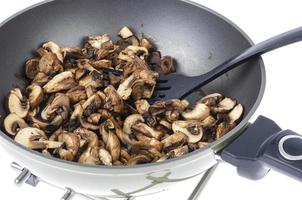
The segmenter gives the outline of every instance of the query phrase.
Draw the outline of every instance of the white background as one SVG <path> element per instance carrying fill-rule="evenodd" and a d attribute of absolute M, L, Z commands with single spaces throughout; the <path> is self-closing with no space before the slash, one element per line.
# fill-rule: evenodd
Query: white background
<path fill-rule="evenodd" d="M 272 118 L 284 128 L 289 128 L 302 134 L 302 122 L 301 118 L 302 108 L 301 104 L 302 94 L 301 90 L 302 82 L 302 43 L 298 43 L 273 52 L 263 56 L 267 72 L 267 89 L 262 103 L 251 122 L 260 114 L 265 115 Z M 246 32 L 252 39 L 256 43 L 280 33 L 302 25 L 302 3 L 298 0 L 282 1 L 264 0 L 254 0 L 250 1 L 234 0 L 223 1 L 215 0 L 195 0 L 198 2 L 222 14 L 234 22 Z M 265 199 L 301 199 L 301 183 L 284 176 L 275 172 L 270 172 L 263 180 L 257 181 L 247 180 L 238 176 L 235 169 L 230 165 L 222 163 L 219 167 L 202 194 L 200 199 L 204 200 L 219 199 L 242 199 L 246 200 Z M 1 199 L 29 199 L 34 200 L 47 199 L 60 199 L 63 193 L 59 190 L 42 184 L 35 188 L 25 186 L 18 188 L 13 184 L 13 180 L 17 174 L 9 168 L 11 160 L 0 147 L 0 155 L 1 159 L 0 170 L 0 177 Z M 0 10 L 0 22 L 20 10 L 35 3 L 40 2 L 40 0 L 14 0 L 4 1 L 2 0 Z M 158 199 L 162 199 L 185 200 L 187 196 L 194 187 L 197 180 L 196 179 L 181 185 L 176 189 L 160 195 L 144 198 L 145 200 Z M 3 52 L 5 47 L 1 47 Z M 74 198 L 78 200 L 81 198 Z"/>

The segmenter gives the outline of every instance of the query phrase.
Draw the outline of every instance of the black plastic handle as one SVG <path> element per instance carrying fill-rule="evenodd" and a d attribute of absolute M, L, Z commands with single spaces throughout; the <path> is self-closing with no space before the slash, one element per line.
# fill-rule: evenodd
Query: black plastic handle
<path fill-rule="evenodd" d="M 274 169 L 294 178 L 302 181 L 302 136 L 290 130 L 286 130 L 282 131 L 280 127 L 276 123 L 269 119 L 262 116 L 260 116 L 256 121 L 233 142 L 222 151 L 221 155 L 222 159 L 237 167 L 238 174 L 244 177 L 256 180 L 264 177 L 270 169 Z"/>
<path fill-rule="evenodd" d="M 209 72 L 205 75 L 208 79 L 206 82 L 207 83 L 215 79 L 225 73 L 236 67 L 240 64 L 247 60 L 265 53 L 293 43 L 298 42 L 302 40 L 302 27 L 297 28 L 284 33 L 278 35 L 264 41 L 251 47 L 238 55 L 231 58 Z M 200 77 L 204 78 L 204 75 Z"/>

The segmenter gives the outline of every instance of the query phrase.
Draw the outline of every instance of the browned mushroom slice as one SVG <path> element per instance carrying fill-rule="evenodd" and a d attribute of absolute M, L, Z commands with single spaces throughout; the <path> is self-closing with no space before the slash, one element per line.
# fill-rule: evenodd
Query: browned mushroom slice
<path fill-rule="evenodd" d="M 156 66 L 156 71 L 160 73 L 167 74 L 176 72 L 176 68 L 174 64 L 174 62 L 171 56 L 164 56 L 157 67 Z"/>
<path fill-rule="evenodd" d="M 137 123 L 138 122 L 143 122 L 145 121 L 142 115 L 138 114 L 131 114 L 133 115 L 129 115 L 124 121 L 123 127 L 123 131 L 128 134 L 131 134 L 132 130 L 131 130 L 133 125 Z"/>
<path fill-rule="evenodd" d="M 84 114 L 87 116 L 91 115 L 93 113 L 97 112 L 97 110 L 101 107 L 102 101 L 102 100 L 98 94 L 94 94 L 94 95 L 87 99 L 82 105 L 83 111 L 84 109 Z"/>
<path fill-rule="evenodd" d="M 173 158 L 182 156 L 190 152 L 189 151 L 188 145 L 184 145 L 186 146 L 179 147 L 167 153 L 167 157 L 169 158 Z"/>
<path fill-rule="evenodd" d="M 137 100 L 135 103 L 136 109 L 138 113 L 142 115 L 148 112 L 150 105 L 147 100 L 141 99 L 142 100 Z"/>
<path fill-rule="evenodd" d="M 132 31 L 127 27 L 126 26 L 122 28 L 118 34 L 121 38 L 126 39 L 134 35 Z"/>
<path fill-rule="evenodd" d="M 161 125 L 170 130 L 172 130 L 172 123 L 169 122 L 165 120 L 162 120 L 158 123 Z"/>
<path fill-rule="evenodd" d="M 163 132 L 159 131 L 156 130 L 143 123 L 139 122 L 137 123 L 133 125 L 132 124 L 132 129 L 145 135 L 149 137 L 152 137 L 156 139 L 160 140 L 161 138 L 164 134 Z"/>
<path fill-rule="evenodd" d="M 71 103 L 74 104 L 86 99 L 87 98 L 86 91 L 84 86 L 77 86 L 73 88 L 72 88 L 66 92 L 66 94 L 69 98 Z"/>
<path fill-rule="evenodd" d="M 23 118 L 27 116 L 28 112 L 30 107 L 28 99 L 24 96 L 19 88 L 14 88 L 16 89 L 11 90 L 8 97 L 8 109 L 10 113 L 14 113 L 20 117 Z"/>
<path fill-rule="evenodd" d="M 120 96 L 125 100 L 127 100 L 130 96 L 132 92 L 132 86 L 135 80 L 135 79 L 134 75 L 132 75 L 130 76 L 123 81 L 119 86 L 117 91 Z"/>
<path fill-rule="evenodd" d="M 168 152 L 176 148 L 184 145 L 187 141 L 187 136 L 184 134 L 180 132 L 178 132 L 173 134 L 161 141 L 163 144 L 163 150 L 164 152 Z"/>
<path fill-rule="evenodd" d="M 135 156 L 130 158 L 127 164 L 130 165 L 142 164 L 151 162 L 152 160 L 151 158 L 145 155 L 137 155 Z"/>
<path fill-rule="evenodd" d="M 85 153 L 82 153 L 78 161 L 80 163 L 94 165 L 100 164 L 99 153 L 99 148 L 97 147 L 91 147 L 91 146 L 87 148 L 84 152 Z"/>
<path fill-rule="evenodd" d="M 147 49 L 147 50 L 151 50 L 153 47 L 153 45 L 151 43 L 147 38 L 143 37 L 142 37 L 140 41 L 140 46 L 141 46 Z"/>
<path fill-rule="evenodd" d="M 100 121 L 102 117 L 102 114 L 100 113 L 92 113 L 87 119 L 88 122 L 93 124 L 97 124 L 95 125 L 99 124 Z"/>
<path fill-rule="evenodd" d="M 236 103 L 237 103 L 236 100 L 231 99 L 226 97 L 227 98 L 225 98 L 221 101 L 219 103 L 217 107 L 212 107 L 211 109 L 216 113 L 223 113 L 227 112 L 231 110 L 235 107 Z"/>
<path fill-rule="evenodd" d="M 45 93 L 50 93 L 58 92 L 62 90 L 67 90 L 72 88 L 76 86 L 76 83 L 74 79 L 74 75 L 70 71 L 66 71 L 57 75 L 51 80 L 43 87 Z"/>
<path fill-rule="evenodd" d="M 195 143 L 200 141 L 203 136 L 203 130 L 202 125 L 200 122 L 194 121 L 174 121 L 172 125 L 172 129 L 174 133 L 179 133 L 179 132 L 184 134 L 187 136 L 189 144 L 190 143 Z"/>
<path fill-rule="evenodd" d="M 64 58 L 68 56 L 73 57 L 71 58 L 76 58 L 80 59 L 84 58 L 84 56 L 82 50 L 79 48 L 61 48 L 61 52 L 62 52 Z"/>
<path fill-rule="evenodd" d="M 136 134 L 136 137 L 139 141 L 140 142 L 144 144 L 145 145 L 150 145 L 151 147 L 157 149 L 155 150 L 161 151 L 163 147 L 163 143 L 161 141 L 154 139 L 156 138 L 151 138 L 146 136 L 142 134 Z"/>
<path fill-rule="evenodd" d="M 105 141 L 104 141 L 106 145 L 106 148 L 110 153 L 112 157 L 113 162 L 119 160 L 120 154 L 120 148 L 121 150 L 120 142 L 117 136 L 111 131 L 109 131 L 107 140 Z"/>
<path fill-rule="evenodd" d="M 68 118 L 69 114 L 70 106 L 70 102 L 68 96 L 62 93 L 56 93 L 55 97 L 45 108 L 41 113 L 42 120 L 43 119 L 48 121 L 53 119 L 55 115 L 60 115 L 64 121 L 65 120 Z"/>
<path fill-rule="evenodd" d="M 62 146 L 62 142 L 48 141 L 46 136 L 44 132 L 42 130 L 35 128 L 30 127 L 26 127 L 26 128 L 21 129 L 16 135 L 14 140 L 18 143 L 28 148 L 33 149 L 37 149 L 54 148 L 58 148 Z"/>
<path fill-rule="evenodd" d="M 208 106 L 215 106 L 223 99 L 223 95 L 222 95 L 218 93 L 215 93 L 208 95 L 204 97 L 200 100 L 200 102 L 206 104 Z"/>
<path fill-rule="evenodd" d="M 95 131 L 99 129 L 100 126 L 98 125 L 93 124 L 88 122 L 87 118 L 84 118 L 83 116 L 79 118 L 79 121 L 82 127 L 84 127 L 86 129 Z"/>
<path fill-rule="evenodd" d="M 106 102 L 104 106 L 104 108 L 110 110 L 108 111 L 112 111 L 116 113 L 120 113 L 124 111 L 124 104 L 123 100 L 116 90 L 112 85 L 109 85 L 109 86 L 105 88 L 104 92 L 106 96 Z"/>
<path fill-rule="evenodd" d="M 28 97 L 28 98 L 30 105 L 30 106 L 32 109 L 37 107 L 43 100 L 43 89 L 37 84 L 33 84 L 27 87 Z"/>
<path fill-rule="evenodd" d="M 39 61 L 39 71 L 48 75 L 53 74 L 55 72 L 61 72 L 63 71 L 63 67 L 55 54 L 49 52 L 44 55 L 43 55 Z"/>
<path fill-rule="evenodd" d="M 41 59 L 35 58 L 31 59 L 30 59 L 26 62 L 25 67 L 25 73 L 27 77 L 27 78 L 32 79 L 36 78 L 35 77 L 39 72 L 39 60 Z"/>
<path fill-rule="evenodd" d="M 238 104 L 238 105 L 234 107 L 234 108 L 231 112 L 230 111 L 228 115 L 229 119 L 229 123 L 232 124 L 233 124 L 239 121 L 243 115 L 244 109 L 242 105 L 240 104 Z"/>
<path fill-rule="evenodd" d="M 101 160 L 102 164 L 109 166 L 112 166 L 113 160 L 112 162 L 112 158 L 111 154 L 105 149 L 101 148 L 99 150 L 99 159 Z"/>
<path fill-rule="evenodd" d="M 59 135 L 58 136 L 58 140 L 59 142 L 63 142 L 65 145 L 58 150 L 58 153 L 61 159 L 72 161 L 75 159 L 78 152 L 80 146 L 80 142 L 78 137 L 76 134 L 70 133 L 64 131 Z"/>
<path fill-rule="evenodd" d="M 43 45 L 42 47 L 47 50 L 55 54 L 57 57 L 61 62 L 62 64 L 63 62 L 63 56 L 61 50 L 61 48 L 55 43 L 51 41 L 49 42 L 48 42 L 44 44 Z"/>
<path fill-rule="evenodd" d="M 111 60 L 103 59 L 104 60 L 99 60 L 92 62 L 91 63 L 93 67 L 97 69 L 112 68 L 112 62 Z"/>
<path fill-rule="evenodd" d="M 4 127 L 8 134 L 15 136 L 19 130 L 29 126 L 27 124 L 21 117 L 13 113 L 10 114 L 5 117 L 4 122 Z"/>
<path fill-rule="evenodd" d="M 215 136 L 216 136 L 216 140 L 220 138 L 227 133 L 233 128 L 234 128 L 235 125 L 234 124 L 230 124 L 226 122 L 222 122 L 219 124 L 218 125 L 216 129 Z"/>
<path fill-rule="evenodd" d="M 99 49 L 103 48 L 108 49 L 106 48 L 111 49 L 108 47 L 113 47 L 113 42 L 112 42 L 107 34 L 102 35 L 92 36 L 88 37 L 87 43 L 92 47 L 96 49 Z"/>
<path fill-rule="evenodd" d="M 45 85 L 49 80 L 49 76 L 48 76 L 44 73 L 40 72 L 38 73 L 37 73 L 32 82 L 33 83 L 34 83 L 41 86 Z"/>
<path fill-rule="evenodd" d="M 91 147 L 99 147 L 99 143 L 98 136 L 92 131 L 90 131 L 86 129 L 80 127 L 75 130 L 74 129 L 74 133 L 79 136 L 80 136 L 80 138 L 88 142 L 88 145 Z"/>
<path fill-rule="evenodd" d="M 183 111 L 182 116 L 187 120 L 203 120 L 210 115 L 210 108 L 206 105 L 202 103 L 199 102 L 198 101 L 193 110 L 184 112 Z"/>
<path fill-rule="evenodd" d="M 102 86 L 102 81 L 103 77 L 102 74 L 95 70 L 93 70 L 90 74 L 86 76 L 79 81 L 79 85 L 82 86 L 87 87 L 92 86 L 90 87 L 98 88 Z"/>
<path fill-rule="evenodd" d="M 207 128 L 215 126 L 218 120 L 217 120 L 212 116 L 211 115 L 209 116 L 202 121 L 201 123 L 203 127 Z"/>

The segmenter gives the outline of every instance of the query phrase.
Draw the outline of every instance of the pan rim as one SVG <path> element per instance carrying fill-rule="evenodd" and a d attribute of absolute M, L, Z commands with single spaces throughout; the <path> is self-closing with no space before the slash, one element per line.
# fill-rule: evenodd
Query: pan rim
<path fill-rule="evenodd" d="M 70 170 L 79 172 L 103 174 L 112 174 L 119 170 L 119 173 L 124 174 L 134 173 L 136 174 L 145 172 L 139 171 L 135 171 L 142 169 L 147 170 L 154 171 L 155 168 L 160 169 L 167 168 L 171 168 L 171 166 L 177 166 L 185 164 L 198 158 L 204 156 L 208 156 L 212 154 L 216 153 L 223 148 L 222 144 L 234 137 L 239 135 L 241 130 L 248 124 L 251 117 L 255 112 L 260 104 L 261 101 L 264 94 L 266 82 L 266 76 L 265 67 L 263 61 L 261 57 L 257 58 L 257 60 L 259 62 L 261 73 L 261 81 L 260 90 L 257 99 L 255 103 L 249 112 L 237 126 L 232 130 L 224 136 L 218 140 L 210 144 L 207 148 L 201 149 L 195 151 L 185 155 L 177 158 L 169 159 L 165 161 L 157 163 L 152 163 L 130 166 L 109 166 L 95 165 L 97 166 L 83 164 L 75 162 L 63 160 L 58 158 L 52 157 L 48 157 L 40 153 L 33 150 L 27 148 L 17 143 L 10 137 L 1 131 L 0 130 L 1 140 L 5 141 L 9 145 L 14 145 L 15 151 L 22 152 L 22 155 L 31 156 L 31 158 L 45 165 L 50 165 L 53 167 L 62 168 Z M 177 0 L 186 3 L 204 10 L 216 16 L 230 25 L 236 29 L 247 41 L 251 46 L 255 44 L 253 42 L 250 38 L 243 30 L 230 20 L 224 16 L 213 10 L 209 8 L 198 3 L 194 2 L 190 0 Z M 7 18 L 7 19 L 0 23 L 0 28 L 13 19 L 18 16 L 30 10 L 45 4 L 57 1 L 58 0 L 43 0 L 24 9 Z M 70 169 L 71 166 L 74 169 Z"/>

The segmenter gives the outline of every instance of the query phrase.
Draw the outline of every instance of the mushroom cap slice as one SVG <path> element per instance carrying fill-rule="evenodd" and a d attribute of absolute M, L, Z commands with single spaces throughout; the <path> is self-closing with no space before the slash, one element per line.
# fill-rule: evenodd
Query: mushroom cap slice
<path fill-rule="evenodd" d="M 8 109 L 10 113 L 14 113 L 20 117 L 23 118 L 27 116 L 28 112 L 30 107 L 28 99 L 24 96 L 23 97 L 21 90 L 18 88 L 14 88 L 16 89 L 11 90 L 8 97 Z"/>
<path fill-rule="evenodd" d="M 202 103 L 198 102 L 197 103 L 192 111 L 183 112 L 182 115 L 186 120 L 203 120 L 210 115 L 210 108 L 206 105 Z"/>
<path fill-rule="evenodd" d="M 50 51 L 56 55 L 58 59 L 59 60 L 60 60 L 62 64 L 63 62 L 63 55 L 61 51 L 61 48 L 55 43 L 51 41 L 48 42 L 42 45 L 44 46 L 41 46 L 45 49 Z"/>
<path fill-rule="evenodd" d="M 29 126 L 27 124 L 21 117 L 13 113 L 10 113 L 4 120 L 4 127 L 8 134 L 15 136 L 19 130 Z"/>
<path fill-rule="evenodd" d="M 187 137 L 184 133 L 180 132 L 177 132 L 173 134 L 161 141 L 163 144 L 163 150 L 164 152 L 168 152 L 176 148 L 184 145 L 187 141 Z"/>
<path fill-rule="evenodd" d="M 110 166 L 112 166 L 112 157 L 110 153 L 106 150 L 102 148 L 100 148 L 99 151 L 99 159 L 101 160 L 102 164 Z"/>
<path fill-rule="evenodd" d="M 45 134 L 42 130 L 35 128 L 30 127 L 26 127 L 26 128 L 21 129 L 16 135 L 14 139 L 16 142 L 28 148 L 33 149 L 42 149 L 46 148 L 46 144 L 40 141 L 43 140 L 47 140 L 47 138 Z"/>
<path fill-rule="evenodd" d="M 68 116 L 69 115 L 70 103 L 69 99 L 67 95 L 62 93 L 56 93 L 55 97 L 45 108 L 41 113 L 41 115 L 42 119 L 47 120 L 52 120 L 54 117 L 54 115 L 60 115 L 64 121 Z"/>
<path fill-rule="evenodd" d="M 125 79 L 119 86 L 117 91 L 118 93 L 122 98 L 122 99 L 127 100 L 130 96 L 132 92 L 132 86 L 135 80 L 135 78 L 133 74 L 132 75 Z"/>
<path fill-rule="evenodd" d="M 208 106 L 216 106 L 218 103 L 219 102 L 222 100 L 223 97 L 224 96 L 218 93 L 214 93 L 209 95 L 208 95 L 202 98 L 199 102 L 206 104 Z"/>
<path fill-rule="evenodd" d="M 124 39 L 126 39 L 134 35 L 132 31 L 126 26 L 122 28 L 118 34 L 118 35 Z"/>
<path fill-rule="evenodd" d="M 58 136 L 58 140 L 59 142 L 63 142 L 65 145 L 65 146 L 60 148 L 58 151 L 60 158 L 64 159 L 65 160 L 70 160 L 70 161 L 74 160 L 78 152 L 80 146 L 80 142 L 79 138 L 76 134 L 70 133 L 64 131 L 60 134 Z"/>
<path fill-rule="evenodd" d="M 235 102 L 237 101 L 227 97 L 225 98 L 221 101 L 219 103 L 217 107 L 213 107 L 211 108 L 214 112 L 219 113 L 223 113 L 227 112 L 231 110 L 235 107 L 237 102 Z"/>
<path fill-rule="evenodd" d="M 99 148 L 97 147 L 89 147 L 84 151 L 86 152 L 82 153 L 78 161 L 79 163 L 95 165 L 98 164 L 100 164 L 99 153 Z"/>
<path fill-rule="evenodd" d="M 25 73 L 27 77 L 27 78 L 32 79 L 36 78 L 35 77 L 39 72 L 39 59 L 37 58 L 32 58 L 34 59 L 30 59 L 26 62 L 25 67 Z"/>
<path fill-rule="evenodd" d="M 142 115 L 138 114 L 131 114 L 133 115 L 129 115 L 125 120 L 123 126 L 123 131 L 128 134 L 131 134 L 132 130 L 131 130 L 133 125 L 137 123 L 138 122 L 143 122 L 145 121 Z"/>
<path fill-rule="evenodd" d="M 97 136 L 95 132 L 91 131 L 81 127 L 80 127 L 75 130 L 74 131 L 75 134 L 80 136 L 83 139 L 87 141 L 89 146 L 92 147 L 98 147 L 99 145 L 99 141 Z"/>
<path fill-rule="evenodd" d="M 138 113 L 144 115 L 142 114 L 147 113 L 150 107 L 150 105 L 147 100 L 143 99 L 139 100 L 138 99 L 135 103 L 136 109 L 138 112 Z"/>
<path fill-rule="evenodd" d="M 76 86 L 76 82 L 75 82 L 73 73 L 69 71 L 65 71 L 57 75 L 46 84 L 43 88 L 45 93 L 51 93 L 58 92 L 62 90 L 67 90 L 72 88 Z"/>
<path fill-rule="evenodd" d="M 172 125 L 172 129 L 174 133 L 180 133 L 178 132 L 185 134 L 188 138 L 188 142 L 190 143 L 194 143 L 198 142 L 202 139 L 203 135 L 203 130 L 202 125 L 200 122 L 194 121 L 174 121 Z"/>
<path fill-rule="evenodd" d="M 112 85 L 109 85 L 109 86 L 105 88 L 104 92 L 106 96 L 106 102 L 104 108 L 111 110 L 116 113 L 120 113 L 123 112 L 124 108 L 124 104 L 123 100 L 116 90 Z"/>
<path fill-rule="evenodd" d="M 132 129 L 145 135 L 149 137 L 152 137 L 158 140 L 162 139 L 161 138 L 164 134 L 163 132 L 156 130 L 141 122 L 139 122 L 137 123 L 133 125 L 132 124 Z"/>
<path fill-rule="evenodd" d="M 243 115 L 244 109 L 242 105 L 240 104 L 238 104 L 238 105 L 234 107 L 234 109 L 230 112 L 228 113 L 229 121 L 230 124 L 236 123 Z"/>
<path fill-rule="evenodd" d="M 104 141 L 106 145 L 106 148 L 110 153 L 112 157 L 113 162 L 119 160 L 121 147 L 120 142 L 117 136 L 111 131 L 110 130 L 106 141 Z"/>
<path fill-rule="evenodd" d="M 28 98 L 30 105 L 30 106 L 32 109 L 37 107 L 43 100 L 43 91 L 42 87 L 37 84 L 36 85 L 35 83 L 27 87 L 27 90 L 29 94 L 28 93 Z"/>

